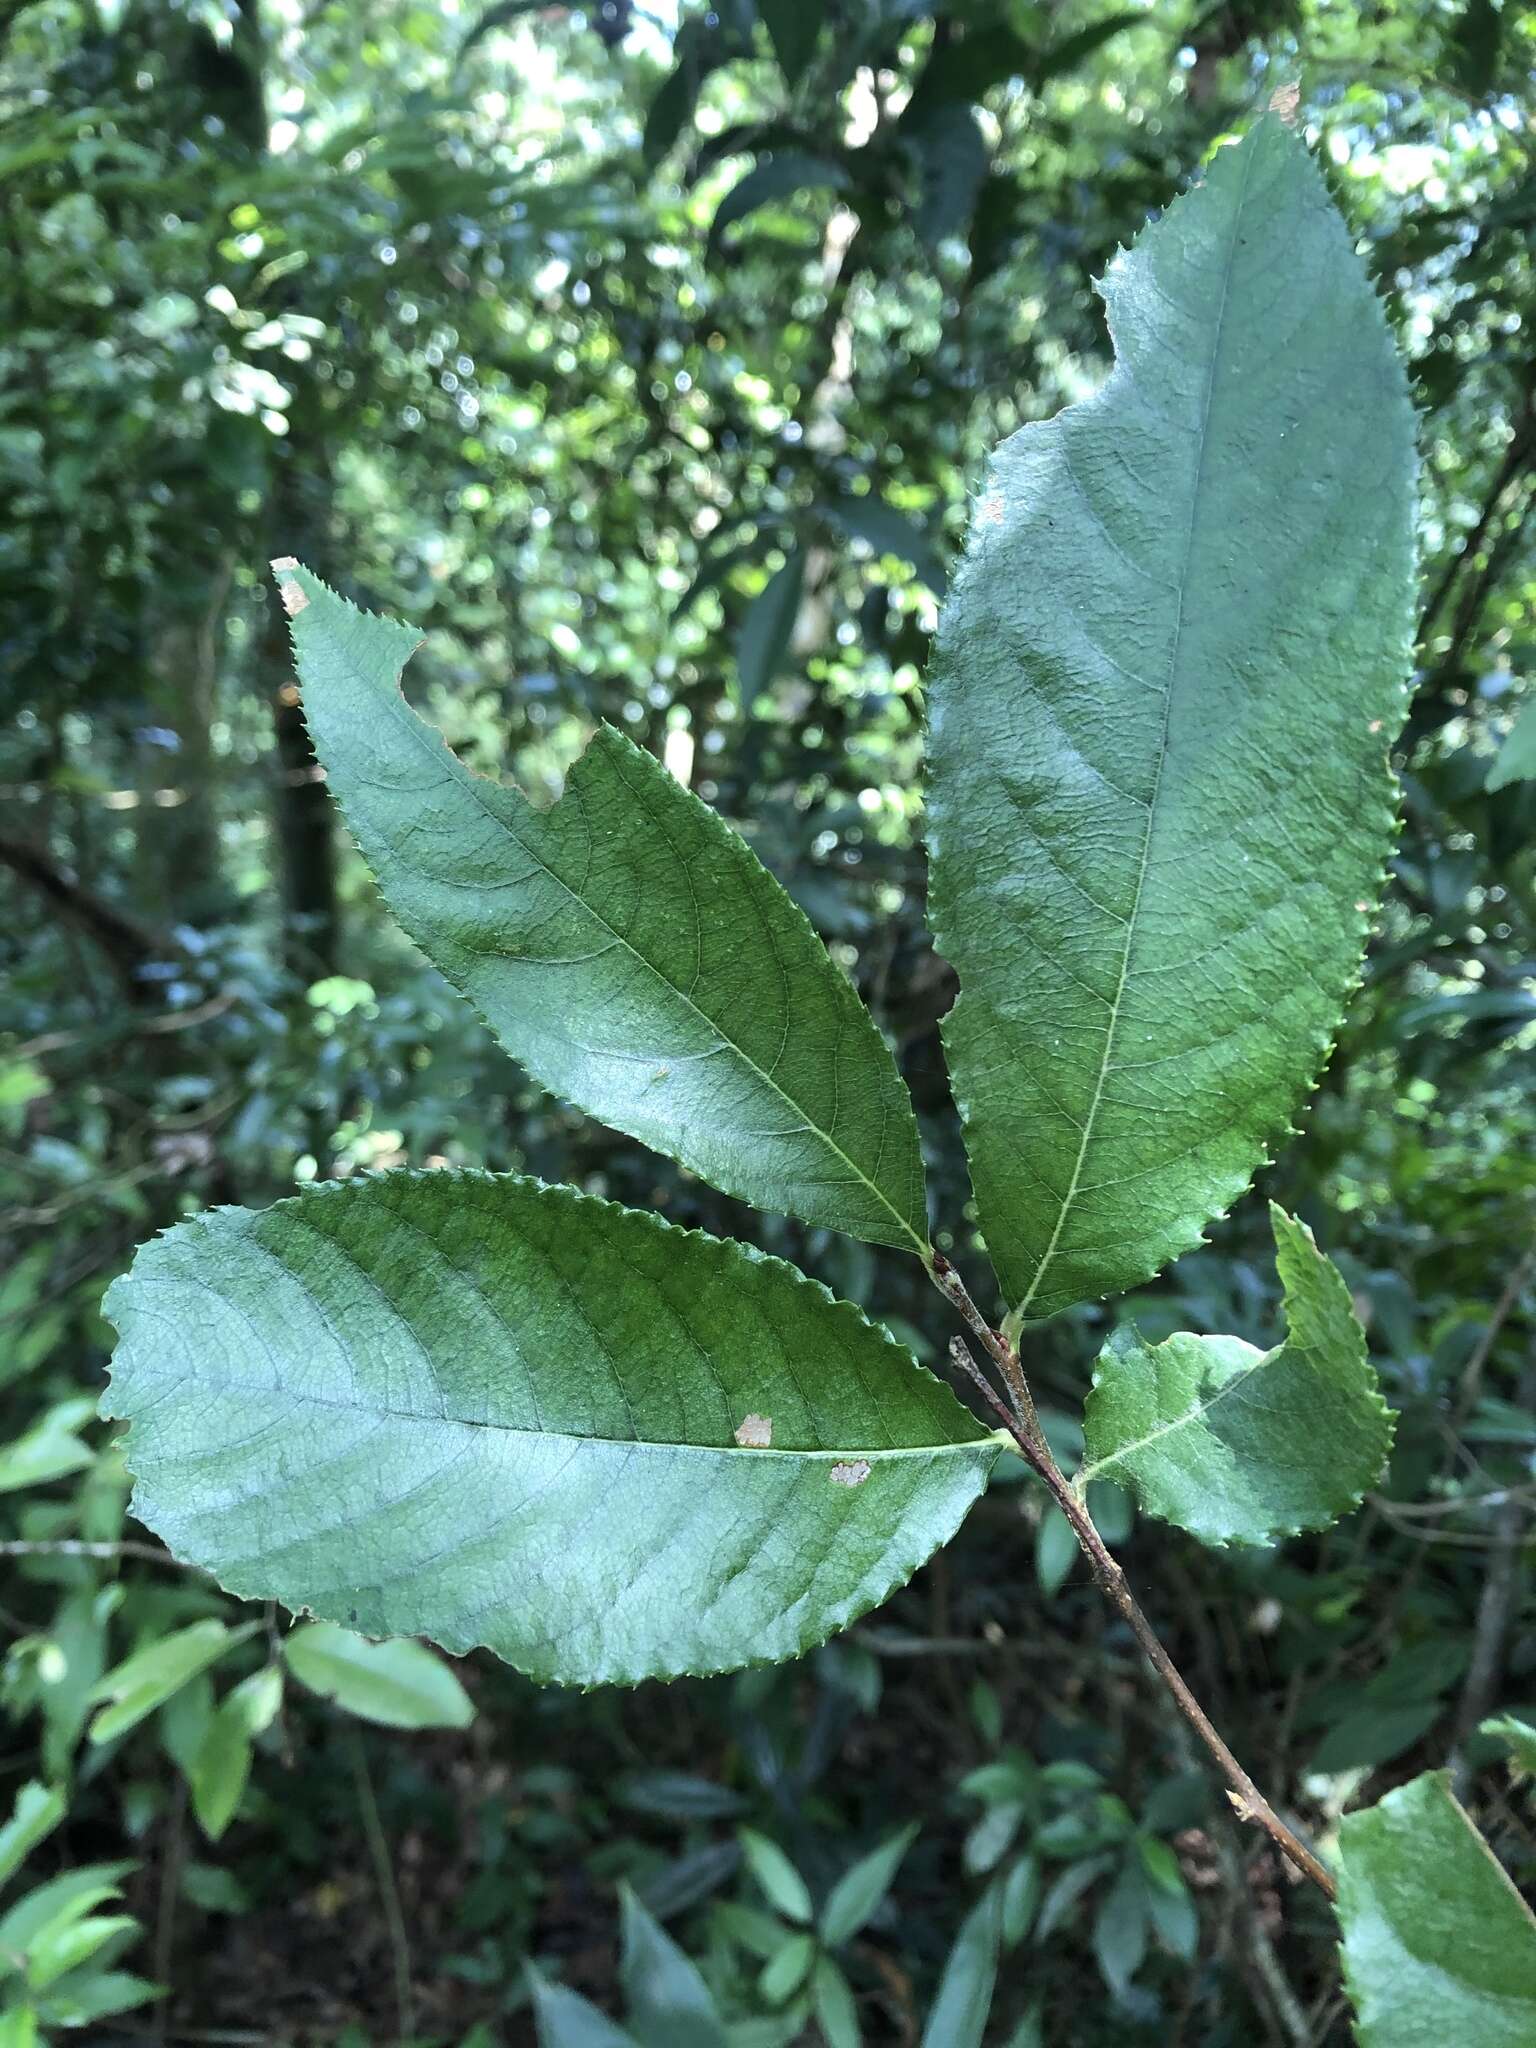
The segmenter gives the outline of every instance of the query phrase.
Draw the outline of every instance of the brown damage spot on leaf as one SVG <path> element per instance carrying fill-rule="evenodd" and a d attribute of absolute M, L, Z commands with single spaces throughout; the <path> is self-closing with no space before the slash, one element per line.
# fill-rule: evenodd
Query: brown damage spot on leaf
<path fill-rule="evenodd" d="M 298 615 L 310 602 L 309 598 L 296 583 L 280 580 L 278 585 L 280 597 L 286 612 L 290 618 Z M 270 566 L 278 573 L 294 570 L 299 566 L 294 557 L 275 558 Z"/>
<path fill-rule="evenodd" d="M 857 1487 L 866 1481 L 872 1469 L 868 1459 L 859 1459 L 851 1461 L 836 1463 L 830 1469 L 830 1479 L 835 1484 L 848 1487 Z"/>
<path fill-rule="evenodd" d="M 1004 523 L 1004 501 L 1000 491 L 994 488 L 986 493 L 978 504 L 976 516 L 978 522 L 1000 526 Z"/>
<path fill-rule="evenodd" d="M 1289 128 L 1296 125 L 1300 101 L 1300 86 L 1292 81 L 1277 88 L 1269 99 L 1269 107 Z"/>
<path fill-rule="evenodd" d="M 769 1448 L 772 1442 L 772 1418 L 749 1412 L 735 1430 L 734 1437 L 737 1444 L 745 1448 Z"/>

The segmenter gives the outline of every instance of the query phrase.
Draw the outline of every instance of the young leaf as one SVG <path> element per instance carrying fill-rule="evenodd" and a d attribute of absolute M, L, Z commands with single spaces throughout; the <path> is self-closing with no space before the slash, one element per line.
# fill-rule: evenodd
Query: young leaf
<path fill-rule="evenodd" d="M 919 1831 L 915 1822 L 895 1833 L 847 1870 L 834 1886 L 821 1913 L 820 1928 L 823 1941 L 828 1948 L 838 1948 L 861 1930 L 878 1910 L 909 1847 Z"/>
<path fill-rule="evenodd" d="M 1373 1808 L 1345 1817 L 1339 1829 L 1339 1909 L 1344 1974 L 1357 2015 L 1360 2048 L 1528 2048 L 1536 2038 L 1536 1920 L 1454 1797 L 1445 1774 L 1430 1772 L 1392 1791 Z"/>
<path fill-rule="evenodd" d="M 1306 1529 L 1322 1529 L 1356 1505 L 1379 1475 L 1391 1443 L 1392 1425 L 1345 1282 L 1302 1224 L 1270 1205 L 1288 1329 L 1284 1340 L 1266 1353 L 1236 1338 L 1176 1334 L 1151 1347 L 1129 1326 L 1114 1333 L 1098 1361 L 1084 1414 L 1085 1462 L 1075 1485 L 1106 1475 L 1131 1486 L 1145 1509 L 1210 1543 L 1265 1544 Z"/>
<path fill-rule="evenodd" d="M 0 1882 L 7 1880 L 24 1862 L 34 1849 L 58 1827 L 66 1812 L 65 1796 L 58 1789 L 30 1781 L 18 1790 L 11 1814 L 0 1828 Z"/>
<path fill-rule="evenodd" d="M 406 704 L 397 681 L 420 637 L 408 627 L 358 611 L 300 567 L 279 569 L 292 624 L 307 721 L 332 789 L 398 920 L 540 1084 L 745 1200 L 877 1242 L 922 1251 L 927 1242 L 922 1169 L 912 1105 L 877 1028 L 805 919 L 734 831 L 645 752 L 603 725 L 570 772 L 561 802 L 539 812 L 517 790 L 469 773 Z"/>
<path fill-rule="evenodd" d="M 883 1599 L 952 1533 L 983 1485 L 999 1444 L 889 1336 L 786 1265 L 656 1218 L 514 1176 L 408 1171 L 314 1189 L 260 1212 L 221 1210 L 193 1219 L 146 1246 L 107 1304 L 121 1334 L 105 1408 L 133 1423 L 127 1448 L 139 1518 L 242 1595 L 276 1599 L 374 1636 L 425 1635 L 458 1652 L 482 1643 L 536 1677 L 590 1684 L 771 1661 L 798 1654 Z"/>
<path fill-rule="evenodd" d="M 293 1631 L 283 1642 L 285 1662 L 302 1684 L 360 1718 L 382 1725 L 401 1728 L 464 1727 L 474 1718 L 474 1707 L 455 1674 L 425 1646 L 407 1639 L 372 1642 L 331 1622 L 318 1622 Z"/>
<path fill-rule="evenodd" d="M 962 985 L 945 1031 L 984 1233 L 1016 1325 L 1148 1279 L 1238 1195 L 1322 1065 L 1358 962 L 1394 826 L 1387 751 L 1404 713 L 1413 584 L 1414 428 L 1405 381 L 1385 321 L 1302 142 L 1269 117 L 1112 265 L 1102 289 L 1119 359 L 1100 394 L 1003 444 L 973 518 L 968 554 L 941 621 L 930 692 L 933 928 Z"/>
<path fill-rule="evenodd" d="M 783 1850 L 769 1838 L 750 1828 L 740 1828 L 737 1837 L 747 1865 L 765 1896 L 778 1912 L 798 1923 L 809 1923 L 813 1916 L 813 1903 L 803 1878 Z"/>

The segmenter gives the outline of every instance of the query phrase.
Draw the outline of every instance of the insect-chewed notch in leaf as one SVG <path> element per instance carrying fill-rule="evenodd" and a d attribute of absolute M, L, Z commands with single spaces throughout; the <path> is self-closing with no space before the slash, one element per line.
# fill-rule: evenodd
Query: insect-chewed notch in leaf
<path fill-rule="evenodd" d="M 1116 1332 L 1100 1357 L 1084 1413 L 1085 1461 L 1078 1484 L 1105 1477 L 1132 1486 L 1145 1509 L 1211 1543 L 1265 1543 L 1302 1530 L 1324 1528 L 1356 1504 L 1378 1477 L 1390 1447 L 1392 1426 L 1344 1280 L 1303 1225 L 1271 1205 L 1278 1267 L 1284 1290 L 1287 1336 L 1267 1353 L 1235 1338 L 1176 1334 L 1151 1347 L 1130 1327 Z"/>
<path fill-rule="evenodd" d="M 482 1644 L 537 1678 L 585 1684 L 717 1670 L 796 1655 L 883 1599 L 954 1531 L 982 1487 L 999 1446 L 940 1383 L 860 1313 L 780 1261 L 601 1201 L 511 1175 L 401 1172 L 313 1189 L 261 1212 L 219 1209 L 147 1244 L 106 1305 L 121 1333 L 104 1410 L 128 1420 L 135 1512 L 174 1549 L 246 1597 L 271 1597 L 373 1636 L 425 1635 L 456 1651 Z M 772 1444 L 741 1445 L 742 1418 L 772 1417 Z"/>
<path fill-rule="evenodd" d="M 1025 426 L 998 450 L 940 626 L 930 685 L 930 839 L 934 931 L 961 984 L 945 1033 L 984 1234 L 1017 1324 L 1146 1280 L 1234 1201 L 1321 1068 L 1355 975 L 1394 829 L 1394 789 L 1386 754 L 1404 714 L 1413 616 L 1414 421 L 1398 353 L 1346 231 L 1302 142 L 1269 116 L 1113 263 L 1102 286 L 1117 363 L 1101 392 L 1046 423 Z"/>
<path fill-rule="evenodd" d="M 733 829 L 616 728 L 603 724 L 569 773 L 561 801 L 540 812 L 517 789 L 472 774 L 407 704 L 397 685 L 420 636 L 410 627 L 360 611 L 287 558 L 274 565 L 291 621 L 306 720 L 333 793 L 398 920 L 538 1082 L 609 1124 L 664 1152 L 728 1193 L 768 1209 L 922 1254 L 928 1237 L 917 1125 L 907 1093 L 874 1022 L 802 913 Z"/>

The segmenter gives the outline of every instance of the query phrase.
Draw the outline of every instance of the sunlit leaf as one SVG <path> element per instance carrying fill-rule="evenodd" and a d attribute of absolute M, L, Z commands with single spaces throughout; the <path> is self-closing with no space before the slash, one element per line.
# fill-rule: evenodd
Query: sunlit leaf
<path fill-rule="evenodd" d="M 942 621 L 930 684 L 932 917 L 962 990 L 945 1030 L 984 1234 L 1016 1323 L 1150 1277 L 1240 1193 L 1322 1066 L 1360 959 L 1393 833 L 1394 789 L 1385 754 L 1404 714 L 1414 568 L 1414 425 L 1401 364 L 1349 238 L 1303 145 L 1271 116 L 1114 262 L 1103 286 L 1118 362 L 1102 392 L 1044 424 L 1026 426 L 998 451 Z"/>

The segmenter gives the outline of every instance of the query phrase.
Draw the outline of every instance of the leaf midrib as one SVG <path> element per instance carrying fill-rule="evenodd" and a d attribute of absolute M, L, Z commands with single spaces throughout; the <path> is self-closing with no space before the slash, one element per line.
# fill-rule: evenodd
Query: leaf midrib
<path fill-rule="evenodd" d="M 438 749 L 446 756 L 460 783 L 498 828 L 508 833 L 523 852 L 587 915 L 604 929 L 692 1014 L 711 1029 L 787 1108 L 804 1120 L 808 1114 L 804 1106 L 787 1093 L 720 1025 L 671 980 L 594 906 L 572 888 L 491 804 L 484 792 L 476 787 L 477 778 L 465 771 L 439 734 L 435 735 L 407 702 L 397 679 L 393 714 L 404 719 L 414 742 L 436 760 Z M 812 1121 L 805 1125 L 848 1169 L 855 1179 L 873 1194 L 922 1259 L 928 1257 L 928 1244 L 885 1194 L 820 1125 Z M 346 651 L 343 655 L 354 681 L 366 692 L 374 687 Z M 507 792 L 526 805 L 528 799 L 514 786 Z M 840 970 L 828 959 L 834 974 Z"/>
<path fill-rule="evenodd" d="M 1053 1230 L 1026 1293 L 1008 1319 L 1009 1328 L 1022 1324 L 1056 1254 L 1061 1235 L 1076 1198 L 1111 1065 L 1149 867 L 1160 792 L 1168 754 L 1173 702 L 1186 621 L 1185 605 L 1210 440 L 1209 426 L 1241 223 L 1247 199 L 1253 156 L 1253 150 L 1244 151 L 1242 175 L 1233 219 L 1201 409 L 1199 454 L 1178 583 L 1178 605 L 1153 786 L 1147 809 L 1147 824 L 1130 912 L 1126 920 L 1124 949 L 1095 1084 L 1066 1193 L 1062 1198 Z M 1124 377 L 1124 364 L 1117 358 L 1115 377 Z"/>
<path fill-rule="evenodd" d="M 296 1389 L 283 1383 L 271 1388 L 231 1387 L 227 1381 L 195 1370 L 176 1374 L 178 1384 L 187 1383 L 221 1394 L 281 1395 L 300 1405 L 380 1419 L 488 1432 L 494 1435 L 529 1438 L 542 1443 L 592 1444 L 632 1451 L 659 1451 L 760 1460 L 810 1460 L 883 1462 L 952 1453 L 973 1454 L 998 1447 L 1002 1432 L 944 1443 L 878 1447 L 862 1445 L 825 1449 L 694 1444 L 669 1439 L 617 1438 L 601 1434 L 533 1427 L 403 1409 L 380 1403 L 344 1400 Z"/>
<path fill-rule="evenodd" d="M 1158 1441 L 1205 1420 L 1229 1393 L 1237 1392 L 1258 1372 L 1279 1358 L 1283 1352 L 1293 1348 L 1288 1339 L 1266 1352 L 1262 1352 L 1247 1365 L 1229 1377 L 1209 1397 L 1170 1421 L 1119 1447 L 1104 1458 L 1085 1464 L 1072 1481 L 1075 1490 L 1087 1485 L 1113 1465 L 1124 1462 Z M 1209 1341 L 1195 1337 L 1197 1343 Z"/>

